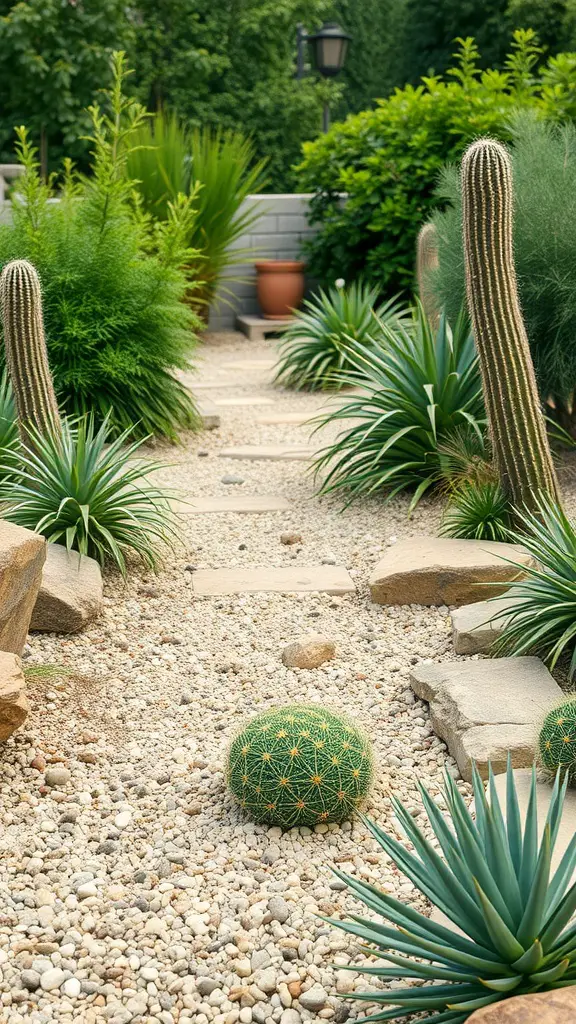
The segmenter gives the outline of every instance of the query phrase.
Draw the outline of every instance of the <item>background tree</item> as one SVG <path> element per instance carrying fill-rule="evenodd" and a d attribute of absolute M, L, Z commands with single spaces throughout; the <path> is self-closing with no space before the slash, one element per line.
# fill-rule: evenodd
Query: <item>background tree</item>
<path fill-rule="evenodd" d="M 416 85 L 423 75 L 443 73 L 451 65 L 457 37 L 473 37 L 482 56 L 482 67 L 500 67 L 509 47 L 510 29 L 507 17 L 508 0 L 443 0 L 406 0 L 401 26 L 396 43 L 396 48 L 404 57 L 398 69 L 399 85 L 409 82 Z"/>

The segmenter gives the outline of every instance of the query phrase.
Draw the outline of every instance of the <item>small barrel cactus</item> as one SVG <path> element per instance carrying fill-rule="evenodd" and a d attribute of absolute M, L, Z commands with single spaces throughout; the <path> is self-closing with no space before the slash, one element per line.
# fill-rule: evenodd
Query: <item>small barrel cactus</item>
<path fill-rule="evenodd" d="M 367 795 L 373 776 L 373 759 L 369 741 L 362 731 L 347 717 L 318 705 L 294 705 L 275 709 L 259 715 L 248 722 L 233 739 L 228 753 L 227 776 L 229 787 L 240 804 L 257 822 L 280 826 L 285 829 L 297 826 L 313 826 L 320 823 L 339 822 L 349 817 Z"/>
<path fill-rule="evenodd" d="M 555 774 L 560 767 L 563 773 L 568 772 L 569 781 L 571 785 L 576 784 L 576 697 L 575 699 L 564 702 L 547 714 L 539 734 L 539 754 L 542 767 Z"/>

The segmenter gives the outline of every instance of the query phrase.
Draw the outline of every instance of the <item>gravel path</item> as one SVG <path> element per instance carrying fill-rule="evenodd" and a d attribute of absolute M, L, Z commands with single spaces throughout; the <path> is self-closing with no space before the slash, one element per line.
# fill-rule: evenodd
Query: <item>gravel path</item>
<path fill-rule="evenodd" d="M 192 437 L 182 449 L 156 449 L 154 454 L 173 463 L 161 478 L 188 497 L 241 493 L 283 495 L 293 504 L 290 512 L 188 515 L 183 521 L 182 543 L 158 576 L 134 570 L 126 587 L 114 576 L 107 577 L 105 611 L 98 624 L 77 637 L 33 636 L 26 653 L 33 710 L 24 730 L 5 745 L 1 787 L 4 826 L 0 841 L 0 1020 L 8 1024 L 161 1022 L 293 1024 L 314 1020 L 342 1021 L 366 1013 L 366 1005 L 346 1003 L 340 994 L 369 983 L 336 967 L 363 959 L 353 942 L 317 918 L 356 906 L 328 870 L 333 863 L 421 905 L 411 885 L 396 872 L 358 822 L 289 831 L 256 827 L 233 805 L 226 792 L 222 768 L 227 742 L 244 717 L 285 701 L 316 701 L 349 712 L 365 727 L 375 746 L 378 775 L 368 811 L 381 822 L 393 827 L 390 796 L 399 795 L 418 813 L 417 777 L 437 793 L 443 765 L 455 766 L 431 731 L 426 707 L 415 699 L 406 681 L 411 664 L 424 657 L 451 656 L 447 608 L 381 608 L 368 602 L 367 575 L 386 545 L 401 537 L 436 530 L 440 509 L 424 501 L 409 521 L 403 497 L 387 508 L 376 502 L 362 502 L 342 513 L 338 502 L 317 499 L 304 462 L 244 462 L 218 458 L 218 450 L 233 444 L 306 443 L 308 433 L 299 424 L 263 424 L 260 417 L 281 412 L 315 412 L 323 399 L 274 391 L 268 382 L 272 346 L 251 345 L 239 335 L 210 336 L 203 350 L 200 380 L 218 386 L 197 391 L 216 400 L 258 395 L 273 400 L 268 406 L 223 405 L 221 430 Z M 345 564 L 357 585 L 357 593 L 340 598 L 314 594 L 193 598 L 192 573 L 198 567 L 315 565 L 323 562 Z M 285 669 L 279 658 L 284 644 L 309 631 L 324 633 L 338 644 L 337 659 L 313 671 Z M 288 547 L 279 541 L 283 531 L 300 532 L 302 543 Z M 227 474 L 243 478 L 243 484 L 222 484 Z"/>

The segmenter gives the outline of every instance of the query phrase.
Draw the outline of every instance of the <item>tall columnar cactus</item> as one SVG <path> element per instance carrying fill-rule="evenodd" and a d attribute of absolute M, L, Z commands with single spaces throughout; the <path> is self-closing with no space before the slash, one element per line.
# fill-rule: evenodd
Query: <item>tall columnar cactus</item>
<path fill-rule="evenodd" d="M 558 499 L 558 489 L 527 336 L 519 303 L 512 239 L 513 191 L 511 162 L 506 148 L 492 139 L 479 139 L 468 148 L 462 162 L 463 219 L 464 251 L 468 301 L 481 368 L 485 400 L 494 454 L 504 491 L 514 506 L 532 509 L 540 491 Z"/>
<path fill-rule="evenodd" d="M 439 311 L 436 298 L 430 284 L 430 275 L 438 266 L 438 240 L 436 226 L 429 221 L 420 228 L 417 240 L 416 270 L 418 293 L 424 310 L 432 325 L 437 326 L 439 319 Z"/>
<path fill-rule="evenodd" d="M 49 365 L 44 331 L 40 282 L 34 266 L 25 260 L 17 260 L 6 264 L 0 276 L 0 302 L 7 364 L 15 396 L 20 432 L 23 440 L 28 441 L 27 424 L 44 434 L 55 431 L 61 424 Z"/>

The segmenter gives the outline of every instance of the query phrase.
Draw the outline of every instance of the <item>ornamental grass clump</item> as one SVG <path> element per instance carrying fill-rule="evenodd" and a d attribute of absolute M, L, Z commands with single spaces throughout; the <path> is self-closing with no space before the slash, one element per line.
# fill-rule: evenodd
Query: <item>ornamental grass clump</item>
<path fill-rule="evenodd" d="M 362 731 L 346 716 L 316 705 L 294 705 L 275 709 L 253 717 L 235 736 L 228 752 L 226 773 L 229 787 L 235 798 L 256 822 L 279 826 L 284 829 L 341 821 L 349 817 L 366 798 L 373 779 L 373 758 L 369 741 Z"/>
<path fill-rule="evenodd" d="M 378 290 L 360 282 L 348 286 L 337 286 L 327 291 L 321 290 L 311 300 L 305 300 L 303 311 L 296 311 L 293 321 L 283 335 L 279 345 L 279 362 L 276 370 L 275 383 L 297 390 L 338 390 L 344 386 L 343 374 L 355 369 L 348 352 L 357 345 L 372 346 L 379 343 L 380 331 L 379 323 L 399 322 L 408 316 L 396 299 L 378 303 Z"/>
<path fill-rule="evenodd" d="M 539 759 L 541 766 L 549 772 L 555 775 L 558 770 L 566 773 L 571 787 L 576 783 L 576 697 L 562 703 L 547 714 L 540 730 L 538 744 Z"/>
<path fill-rule="evenodd" d="M 437 799 L 419 785 L 434 841 L 427 840 L 408 809 L 393 796 L 393 808 L 410 848 L 369 820 L 364 823 L 387 855 L 458 931 L 433 920 L 370 883 L 335 869 L 335 873 L 379 920 L 350 914 L 345 920 L 327 919 L 329 924 L 357 937 L 384 965 L 343 967 L 387 982 L 391 979 L 412 979 L 420 984 L 378 991 L 349 993 L 348 998 L 377 1004 L 381 1009 L 364 1019 L 371 1022 L 411 1018 L 414 1013 L 428 1012 L 425 1024 L 464 1024 L 475 1010 L 514 996 L 576 984 L 576 924 L 570 922 L 576 910 L 576 884 L 570 884 L 576 865 L 576 835 L 572 838 L 556 870 L 552 870 L 552 856 L 560 824 L 567 783 L 557 773 L 542 836 L 539 840 L 535 771 L 525 819 L 522 823 L 512 767 L 508 762 L 506 803 L 500 801 L 491 769 L 487 796 L 476 768 L 473 772 L 475 811 L 473 818 L 454 780 L 445 772 L 444 796 L 450 821 L 436 803 Z"/>

